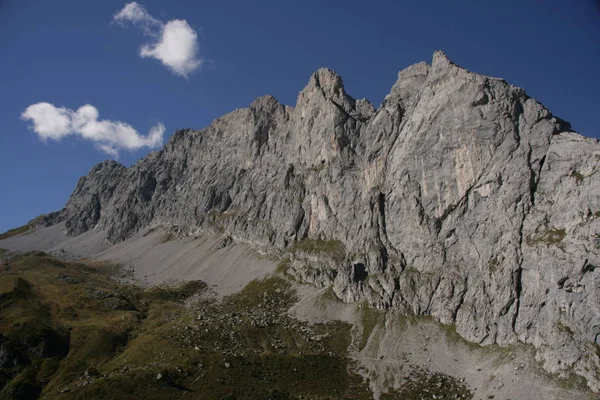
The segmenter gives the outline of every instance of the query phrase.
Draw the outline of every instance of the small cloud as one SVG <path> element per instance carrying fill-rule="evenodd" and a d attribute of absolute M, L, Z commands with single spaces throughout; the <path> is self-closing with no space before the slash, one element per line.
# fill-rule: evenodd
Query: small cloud
<path fill-rule="evenodd" d="M 150 129 L 149 133 L 145 136 L 140 135 L 135 129 L 128 124 L 119 121 L 99 120 L 99 112 L 94 106 L 87 104 L 81 107 L 76 111 L 63 107 L 59 108 L 49 103 L 43 102 L 28 106 L 21 115 L 21 119 L 32 121 L 32 129 L 42 141 L 53 140 L 59 140 L 71 135 L 79 136 L 95 143 L 97 148 L 117 159 L 119 150 L 137 150 L 144 147 L 151 148 L 156 148 L 162 145 L 165 129 L 164 125 L 160 123 Z"/>
<path fill-rule="evenodd" d="M 114 15 L 114 20 L 119 21 L 129 21 L 133 22 L 156 21 L 147 11 L 143 6 L 135 2 L 127 3 L 124 8 L 119 12 Z"/>
<path fill-rule="evenodd" d="M 176 74 L 188 78 L 189 74 L 199 69 L 205 61 L 198 56 L 199 49 L 197 32 L 184 20 L 174 19 L 165 23 L 151 16 L 144 7 L 136 2 L 127 3 L 124 8 L 114 15 L 113 21 L 122 24 L 130 22 L 141 27 L 145 35 L 151 37 L 151 41 L 141 47 L 140 56 L 144 58 L 148 57 L 157 59 Z"/>
<path fill-rule="evenodd" d="M 143 57 L 152 57 L 159 60 L 177 74 L 187 78 L 189 74 L 197 69 L 202 65 L 203 61 L 197 57 L 197 34 L 189 25 L 185 20 L 171 20 L 162 29 L 161 37 L 159 41 L 153 44 L 142 46 L 140 54 Z"/>
<path fill-rule="evenodd" d="M 113 16 L 113 20 L 123 26 L 127 22 L 131 22 L 135 24 L 140 24 L 145 29 L 145 33 L 152 35 L 152 27 L 160 29 L 163 25 L 161 21 L 152 17 L 143 6 L 135 2 L 127 3 L 124 8 Z"/>

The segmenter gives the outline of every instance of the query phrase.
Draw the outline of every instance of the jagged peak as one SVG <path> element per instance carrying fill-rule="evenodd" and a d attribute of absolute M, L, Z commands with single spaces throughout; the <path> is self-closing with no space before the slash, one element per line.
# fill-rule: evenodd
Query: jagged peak
<path fill-rule="evenodd" d="M 385 98 L 383 102 L 384 105 L 390 102 L 394 102 L 403 103 L 403 107 L 406 108 L 408 104 L 421 88 L 427 77 L 431 68 L 426 62 L 419 62 L 408 67 L 402 70 L 398 73 L 398 77 L 389 94 Z"/>
<path fill-rule="evenodd" d="M 503 79 L 496 77 L 486 75 L 474 72 L 454 62 L 449 58 L 445 52 L 441 50 L 438 50 L 434 52 L 431 68 L 436 74 L 441 73 L 446 70 L 450 70 L 453 69 L 462 73 L 468 74 L 472 76 L 478 77 L 481 79 L 488 79 L 501 82 L 509 84 Z"/>
<path fill-rule="evenodd" d="M 367 117 L 371 117 L 375 114 L 376 110 L 374 106 L 368 99 L 364 98 L 356 100 L 355 105 L 356 110 L 360 112 L 363 115 Z"/>
<path fill-rule="evenodd" d="M 450 59 L 444 51 L 440 50 L 436 50 L 433 55 L 432 63 L 431 66 L 431 70 L 435 72 L 435 73 L 439 73 L 445 70 L 454 69 L 476 75 L 480 75 L 475 73 L 474 73 L 450 60 Z"/>
<path fill-rule="evenodd" d="M 450 73 L 465 73 L 475 76 L 479 76 L 486 79 L 495 79 L 503 81 L 502 79 L 485 76 L 471 71 L 457 64 L 450 59 L 444 51 L 440 50 L 436 50 L 433 55 L 431 66 L 424 62 L 420 62 L 409 66 L 399 71 L 397 80 L 392 87 L 389 93 L 384 100 L 384 104 L 392 100 L 406 100 L 407 96 L 412 97 L 414 91 L 419 89 L 424 82 L 425 78 L 432 73 L 435 75 Z"/>
<path fill-rule="evenodd" d="M 119 169 L 126 169 L 126 166 L 114 160 L 110 159 L 111 160 L 105 160 L 95 165 L 90 169 L 89 174 L 96 173 L 105 170 L 112 170 L 116 168 Z"/>
<path fill-rule="evenodd" d="M 255 99 L 249 106 L 250 109 L 257 111 L 268 111 L 266 112 L 272 111 L 277 108 L 282 106 L 275 97 L 269 94 L 266 94 Z"/>
<path fill-rule="evenodd" d="M 450 65 L 454 64 L 449 58 L 445 52 L 441 50 L 436 50 L 433 55 L 432 64 L 432 66 L 441 65 Z"/>
<path fill-rule="evenodd" d="M 344 85 L 341 76 L 334 71 L 325 67 L 321 67 L 310 78 L 309 82 L 303 91 L 310 91 L 315 89 L 319 89 L 323 91 L 324 95 L 328 98 L 334 97 L 334 96 L 344 92 Z"/>
<path fill-rule="evenodd" d="M 398 72 L 398 80 L 405 79 L 417 75 L 427 75 L 431 69 L 430 65 L 423 61 L 412 65 Z"/>

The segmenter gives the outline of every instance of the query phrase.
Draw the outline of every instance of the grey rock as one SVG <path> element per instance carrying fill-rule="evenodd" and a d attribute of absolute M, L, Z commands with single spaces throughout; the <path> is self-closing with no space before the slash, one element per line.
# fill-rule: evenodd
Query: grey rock
<path fill-rule="evenodd" d="M 115 294 L 101 289 L 97 289 L 92 287 L 88 287 L 87 289 L 88 295 L 89 293 L 90 298 L 97 300 L 103 300 L 116 297 L 116 295 Z"/>
<path fill-rule="evenodd" d="M 0 340 L 0 368 L 11 368 L 15 367 L 19 365 L 19 358 L 14 348 L 9 344 Z"/>
<path fill-rule="evenodd" d="M 103 205 L 107 204 L 112 197 L 115 189 L 118 185 L 123 183 L 121 179 L 127 169 L 124 166 L 114 161 L 105 161 L 93 167 L 88 174 L 80 179 L 66 206 L 66 214 L 65 221 L 68 234 L 75 236 L 85 232 L 95 227 L 100 218 Z"/>
<path fill-rule="evenodd" d="M 227 236 L 223 238 L 217 246 L 218 249 L 222 249 L 230 245 L 233 241 L 233 239 L 229 236 Z"/>
<path fill-rule="evenodd" d="M 59 223 L 63 221 L 66 217 L 66 208 L 63 208 L 62 210 L 41 215 L 28 222 L 28 225 L 35 227 L 35 228 L 40 227 L 45 227 L 54 225 Z"/>
<path fill-rule="evenodd" d="M 258 97 L 248 108 L 235 110 L 200 130 L 178 130 L 161 150 L 150 154 L 128 169 L 112 160 L 97 165 L 79 182 L 64 211 L 68 235 L 78 235 L 93 228 L 104 231 L 112 244 L 157 226 L 174 229 L 183 236 L 210 231 L 279 255 L 286 251 L 291 259 L 289 272 L 300 280 L 322 286 L 332 285 L 336 294 L 346 302 L 367 300 L 372 306 L 420 315 L 431 315 L 444 324 L 455 324 L 459 334 L 474 343 L 508 345 L 521 342 L 535 346 L 539 360 L 549 372 L 566 375 L 572 371 L 586 378 L 592 390 L 600 390 L 598 347 L 600 343 L 600 187 L 597 174 L 600 161 L 600 143 L 571 131 L 569 124 L 555 117 L 523 90 L 500 79 L 475 74 L 451 62 L 442 52 L 435 52 L 431 66 L 421 62 L 401 71 L 388 96 L 376 111 L 367 100 L 355 100 L 346 93 L 341 77 L 329 69 L 319 69 L 310 79 L 293 108 L 279 103 L 271 96 Z M 296 251 L 294 244 L 308 238 L 319 244 L 313 253 Z M 339 241 L 345 250 L 343 257 L 330 257 L 331 240 Z"/>

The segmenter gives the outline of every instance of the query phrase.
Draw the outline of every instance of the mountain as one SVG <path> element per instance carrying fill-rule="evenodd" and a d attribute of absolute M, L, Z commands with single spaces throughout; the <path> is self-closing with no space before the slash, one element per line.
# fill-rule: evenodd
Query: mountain
<path fill-rule="evenodd" d="M 573 132 L 568 123 L 552 115 L 544 106 L 504 80 L 472 73 L 449 60 L 443 52 L 437 51 L 431 65 L 421 62 L 403 70 L 378 110 L 365 99 L 357 100 L 346 93 L 341 77 L 327 68 L 319 69 L 298 96 L 295 108 L 283 105 L 269 95 L 256 99 L 248 108 L 235 110 L 200 130 L 178 130 L 161 150 L 150 154 L 128 169 L 114 161 L 102 162 L 80 179 L 64 210 L 37 221 L 34 225 L 64 223 L 69 237 L 92 231 L 101 233 L 112 246 L 160 227 L 180 237 L 214 233 L 270 254 L 289 257 L 286 273 L 300 281 L 323 287 L 331 285 L 336 295 L 345 302 L 367 301 L 373 307 L 417 315 L 430 315 L 443 324 L 453 325 L 464 339 L 481 345 L 526 343 L 535 346 L 537 359 L 549 373 L 581 375 L 593 391 L 600 391 L 600 278 L 596 270 L 600 264 L 600 143 Z"/>

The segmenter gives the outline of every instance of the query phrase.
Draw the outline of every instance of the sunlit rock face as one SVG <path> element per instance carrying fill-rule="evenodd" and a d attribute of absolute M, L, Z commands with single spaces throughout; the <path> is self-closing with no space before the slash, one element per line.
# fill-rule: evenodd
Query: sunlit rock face
<path fill-rule="evenodd" d="M 280 104 L 271 95 L 258 98 L 247 109 L 238 109 L 218 119 L 202 130 L 178 130 L 162 150 L 152 153 L 128 169 L 114 162 L 101 163 L 80 180 L 66 207 L 66 225 L 71 236 L 93 229 L 103 230 L 113 244 L 156 225 L 170 226 L 183 234 L 212 230 L 271 252 L 299 248 L 293 244 L 307 238 L 316 243 L 340 243 L 346 255 L 294 251 L 290 269 L 302 280 L 323 286 L 331 284 L 339 297 L 348 302 L 366 299 L 375 307 L 433 316 L 444 324 L 454 324 L 461 336 L 475 343 L 508 345 L 520 341 L 534 345 L 545 368 L 551 372 L 575 372 L 587 378 L 591 388 L 599 391 L 597 346 L 600 342 L 600 185 L 599 176 L 600 144 L 571 131 L 569 124 L 557 118 L 521 89 L 498 79 L 472 73 L 450 61 L 443 52 L 435 52 L 432 64 L 418 63 L 403 70 L 378 110 L 366 100 L 355 100 L 346 93 L 341 77 L 329 69 L 319 69 L 300 93 L 295 108 Z"/>

